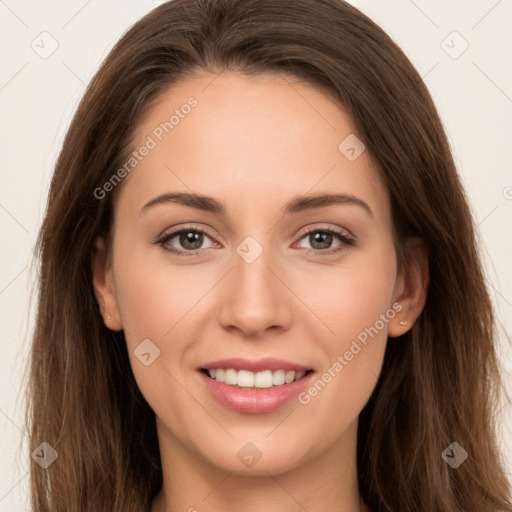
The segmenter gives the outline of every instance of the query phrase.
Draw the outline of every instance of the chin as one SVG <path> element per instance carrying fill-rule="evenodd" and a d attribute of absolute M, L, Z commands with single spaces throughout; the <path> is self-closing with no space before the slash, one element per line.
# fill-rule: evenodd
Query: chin
<path fill-rule="evenodd" d="M 231 446 L 220 447 L 211 454 L 211 446 L 208 454 L 204 454 L 211 464 L 224 471 L 239 475 L 265 476 L 269 474 L 280 474 L 290 471 L 304 463 L 314 446 L 309 451 L 305 444 L 300 442 L 280 443 L 263 439 L 260 440 L 234 441 Z"/>

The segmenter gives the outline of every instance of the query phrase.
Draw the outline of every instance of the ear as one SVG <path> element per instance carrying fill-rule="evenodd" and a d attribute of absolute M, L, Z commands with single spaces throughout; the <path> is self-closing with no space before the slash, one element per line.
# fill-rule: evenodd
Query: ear
<path fill-rule="evenodd" d="M 114 283 L 113 279 L 111 263 L 104 239 L 99 237 L 94 243 L 91 255 L 94 294 L 99 305 L 105 326 L 114 331 L 118 331 L 122 330 L 122 325 Z"/>
<path fill-rule="evenodd" d="M 424 307 L 426 300 L 429 282 L 429 273 L 428 250 L 423 240 L 419 237 L 413 237 L 408 240 L 406 249 L 409 255 L 409 262 L 399 275 L 395 284 L 394 299 L 394 303 L 399 303 L 402 307 L 392 320 L 388 323 L 388 337 L 397 337 L 402 335 L 410 329 L 422 311 Z"/>

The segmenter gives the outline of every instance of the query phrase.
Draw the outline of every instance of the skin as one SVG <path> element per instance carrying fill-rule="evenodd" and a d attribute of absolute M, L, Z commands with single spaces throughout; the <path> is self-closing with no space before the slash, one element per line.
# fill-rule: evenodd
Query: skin
<path fill-rule="evenodd" d="M 139 148 L 156 127 L 193 95 L 199 104 L 139 163 L 117 191 L 112 244 L 108 253 L 101 239 L 96 242 L 93 257 L 94 289 L 107 326 L 113 330 L 124 329 L 134 375 L 140 390 L 156 414 L 164 483 L 152 506 L 152 512 L 262 510 L 271 511 L 348 512 L 367 510 L 361 502 L 357 484 L 356 451 L 358 416 L 375 388 L 387 341 L 408 331 L 424 307 L 428 274 L 426 250 L 420 240 L 410 240 L 411 265 L 399 274 L 393 241 L 389 195 L 374 169 L 367 150 L 351 162 L 338 149 L 338 144 L 355 131 L 346 112 L 323 92 L 295 78 L 269 74 L 250 77 L 231 71 L 218 75 L 204 74 L 185 80 L 165 93 L 137 129 L 134 148 Z M 272 413 L 249 414 L 232 411 L 214 400 L 195 369 L 213 359 L 237 356 L 256 359 L 270 355 L 306 365 L 321 374 L 349 349 L 353 341 L 398 302 L 402 308 L 307 405 L 294 400 Z M 155 240 L 175 229 L 188 227 L 188 223 L 207 231 L 202 243 L 203 253 L 187 257 L 166 252 Z M 281 207 L 293 198 L 318 193 L 345 193 L 366 201 L 373 215 L 357 204 L 338 204 L 282 216 Z M 211 196 L 226 206 L 225 216 L 170 202 L 141 210 L 148 202 L 166 192 L 190 192 Z M 264 251 L 249 265 L 235 250 L 248 235 L 256 239 Z M 160 348 L 160 356 L 145 367 L 133 352 L 147 338 Z M 313 236 L 326 227 L 357 238 L 355 244 L 349 247 L 335 237 L 321 244 Z M 248 442 L 255 444 L 262 456 L 251 468 L 242 464 L 236 453 Z M 194 245 L 183 245 L 176 236 L 166 246 L 193 253 Z M 342 248 L 338 253 L 323 255 L 330 248 Z M 309 236 L 302 233 L 308 228 L 318 229 Z"/>

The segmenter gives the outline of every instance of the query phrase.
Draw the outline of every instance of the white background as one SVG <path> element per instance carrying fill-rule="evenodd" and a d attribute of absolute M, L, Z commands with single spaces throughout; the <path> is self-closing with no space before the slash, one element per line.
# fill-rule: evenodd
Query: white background
<path fill-rule="evenodd" d="M 28 511 L 28 466 L 29 448 L 24 441 L 22 376 L 35 312 L 29 309 L 29 296 L 33 295 L 34 273 L 30 273 L 32 250 L 43 215 L 52 170 L 70 119 L 87 84 L 112 46 L 126 29 L 160 1 L 114 1 L 88 0 L 56 1 L 0 0 L 0 44 L 2 49 L 0 72 L 0 171 L 1 175 L 0 198 L 0 324 L 2 328 L 0 366 L 0 511 Z M 512 270 L 511 266 L 512 168 L 512 0 L 362 0 L 352 2 L 385 29 L 404 50 L 426 81 L 446 126 L 459 170 L 471 202 L 486 259 L 488 282 L 504 332 L 512 332 Z M 512 404 L 504 403 L 499 416 L 508 471 L 512 473 Z M 502 335 L 500 349 L 507 385 L 511 389 L 512 350 Z M 58 44 L 56 51 L 44 60 L 32 49 L 31 44 L 51 48 L 49 36 L 39 35 L 46 30 Z M 466 45 L 470 45 L 465 52 L 453 59 Z M 23 440 L 23 451 L 16 451 Z"/>

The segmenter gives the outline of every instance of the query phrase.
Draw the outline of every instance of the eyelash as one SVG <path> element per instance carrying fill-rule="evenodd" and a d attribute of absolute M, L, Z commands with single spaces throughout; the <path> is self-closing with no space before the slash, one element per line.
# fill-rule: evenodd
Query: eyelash
<path fill-rule="evenodd" d="M 302 249 L 309 255 L 328 255 L 339 252 L 355 245 L 355 240 L 352 238 L 337 230 L 332 228 L 323 228 L 315 227 L 303 232 L 299 238 L 299 241 L 309 234 L 318 232 L 331 234 L 338 238 L 342 245 L 334 248 L 324 250 L 304 248 Z M 181 234 L 183 232 L 191 232 L 204 234 L 213 240 L 213 237 L 205 230 L 194 226 L 190 226 L 187 228 L 181 228 L 159 238 L 155 243 L 161 246 L 164 251 L 180 256 L 196 256 L 201 254 L 207 249 L 200 249 L 184 251 L 173 248 L 169 248 L 166 244 L 177 235 Z"/>

